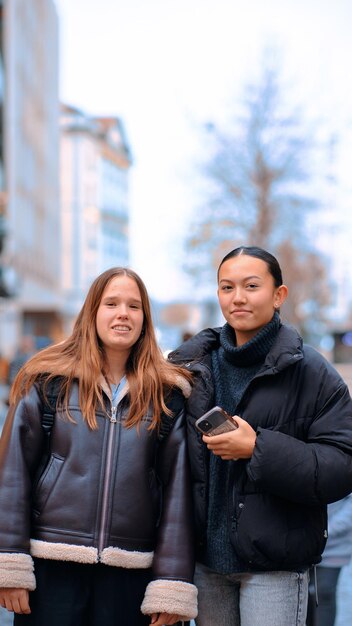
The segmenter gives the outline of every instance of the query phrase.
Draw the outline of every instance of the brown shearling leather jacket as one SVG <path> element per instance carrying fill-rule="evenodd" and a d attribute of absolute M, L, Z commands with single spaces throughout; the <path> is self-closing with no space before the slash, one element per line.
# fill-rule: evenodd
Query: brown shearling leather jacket
<path fill-rule="evenodd" d="M 192 514 L 184 419 L 184 399 L 179 389 L 175 390 L 169 403 L 174 415 L 171 431 L 163 440 L 156 430 L 148 431 L 151 418 L 147 413 L 139 429 L 124 427 L 128 406 L 128 388 L 114 412 L 109 398 L 106 393 L 106 411 L 97 410 L 98 430 L 90 430 L 82 419 L 78 398 L 78 383 L 73 383 L 68 408 L 76 423 L 68 420 L 63 411 L 56 413 L 50 441 L 50 458 L 42 474 L 38 478 L 38 469 L 45 445 L 45 437 L 41 422 L 43 408 L 41 396 L 35 384 L 18 405 L 10 407 L 0 443 L 0 573 L 0 587 L 16 586 L 35 589 L 32 557 L 77 561 L 83 563 L 101 562 L 112 566 L 132 568 L 152 568 L 154 588 L 157 579 L 180 587 L 180 614 L 189 620 L 194 616 L 196 591 L 192 584 L 194 561 Z M 161 611 L 159 600 L 147 595 L 148 606 L 144 612 Z"/>

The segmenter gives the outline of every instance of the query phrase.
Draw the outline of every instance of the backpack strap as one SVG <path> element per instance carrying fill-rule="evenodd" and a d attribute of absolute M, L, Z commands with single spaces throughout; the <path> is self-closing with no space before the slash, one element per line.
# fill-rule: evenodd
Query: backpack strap
<path fill-rule="evenodd" d="M 37 469 L 35 483 L 37 483 L 45 469 L 49 461 L 51 453 L 50 438 L 56 411 L 58 397 L 59 397 L 64 377 L 60 376 L 57 376 L 47 382 L 47 375 L 43 375 L 36 380 L 37 389 L 42 402 L 43 411 L 41 417 L 41 423 L 45 436 L 45 442 L 43 447 L 42 456 Z"/>
<path fill-rule="evenodd" d="M 43 405 L 43 412 L 41 418 L 41 423 L 48 440 L 49 440 L 54 421 L 54 417 L 56 412 L 58 396 L 59 397 L 64 377 L 62 376 L 57 376 L 45 382 L 47 378 L 41 377 L 38 382 L 38 389 Z"/>

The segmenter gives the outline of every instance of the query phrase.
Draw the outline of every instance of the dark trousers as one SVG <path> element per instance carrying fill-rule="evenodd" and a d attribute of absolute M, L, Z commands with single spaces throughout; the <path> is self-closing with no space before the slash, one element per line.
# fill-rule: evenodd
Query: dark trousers
<path fill-rule="evenodd" d="M 149 626 L 150 618 L 141 614 L 140 609 L 146 587 L 151 578 L 150 570 L 132 570 L 99 564 L 91 565 L 40 559 L 35 559 L 35 571 L 37 582 L 37 589 L 30 593 L 30 604 L 32 613 L 28 615 L 15 615 L 14 626 Z"/>
<path fill-rule="evenodd" d="M 336 589 L 341 568 L 323 567 L 316 567 L 317 578 L 318 606 L 316 606 L 315 590 L 313 589 L 314 577 L 312 572 L 311 579 L 312 587 L 309 596 L 307 622 L 307 626 L 334 626 L 336 614 Z"/>

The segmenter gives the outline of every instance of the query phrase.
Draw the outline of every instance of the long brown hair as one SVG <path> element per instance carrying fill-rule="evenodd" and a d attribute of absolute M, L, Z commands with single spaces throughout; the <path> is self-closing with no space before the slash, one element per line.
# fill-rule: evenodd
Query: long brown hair
<path fill-rule="evenodd" d="M 133 270 L 123 267 L 116 267 L 107 270 L 96 278 L 89 290 L 81 310 L 77 317 L 72 333 L 66 340 L 40 351 L 25 363 L 16 377 L 10 393 L 10 402 L 16 402 L 25 394 L 38 378 L 45 374 L 47 381 L 58 375 L 63 376 L 64 380 L 60 396 L 62 404 L 70 418 L 68 407 L 69 392 L 72 381 L 77 377 L 79 382 L 79 400 L 82 416 L 93 430 L 97 428 L 96 411 L 98 405 L 104 407 L 102 391 L 99 381 L 104 370 L 105 360 L 104 349 L 96 331 L 96 316 L 104 290 L 112 279 L 119 276 L 127 276 L 136 282 L 140 292 L 144 317 L 141 335 L 133 346 L 126 365 L 126 374 L 129 385 L 129 410 L 126 422 L 127 427 L 137 426 L 150 408 L 153 412 L 151 429 L 159 425 L 161 412 L 170 413 L 164 401 L 172 388 L 180 386 L 180 380 L 191 382 L 191 376 L 188 371 L 171 363 L 164 358 L 156 340 L 153 324 L 150 303 L 146 288 L 141 278 Z"/>

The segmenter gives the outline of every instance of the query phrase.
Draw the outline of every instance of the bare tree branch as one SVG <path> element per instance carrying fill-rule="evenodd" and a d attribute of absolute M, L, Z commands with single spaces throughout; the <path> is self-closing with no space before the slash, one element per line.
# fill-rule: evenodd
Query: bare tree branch
<path fill-rule="evenodd" d="M 307 213 L 319 207 L 319 201 L 311 183 L 313 175 L 312 166 L 314 160 L 312 156 L 317 147 L 296 108 L 289 109 L 283 102 L 277 67 L 273 63 L 264 66 L 259 82 L 245 86 L 241 111 L 234 118 L 231 130 L 224 131 L 213 124 L 207 124 L 205 131 L 208 142 L 208 153 L 203 172 L 210 184 L 206 202 L 195 218 L 191 233 L 186 242 L 187 258 L 185 269 L 199 281 L 209 281 L 222 257 L 231 249 L 239 245 L 258 245 L 278 254 L 290 283 L 290 304 L 286 308 L 286 317 L 304 332 L 310 329 L 312 314 L 316 321 L 323 319 L 325 308 L 328 304 L 328 293 L 323 262 L 311 248 L 305 236 L 305 220 Z"/>

